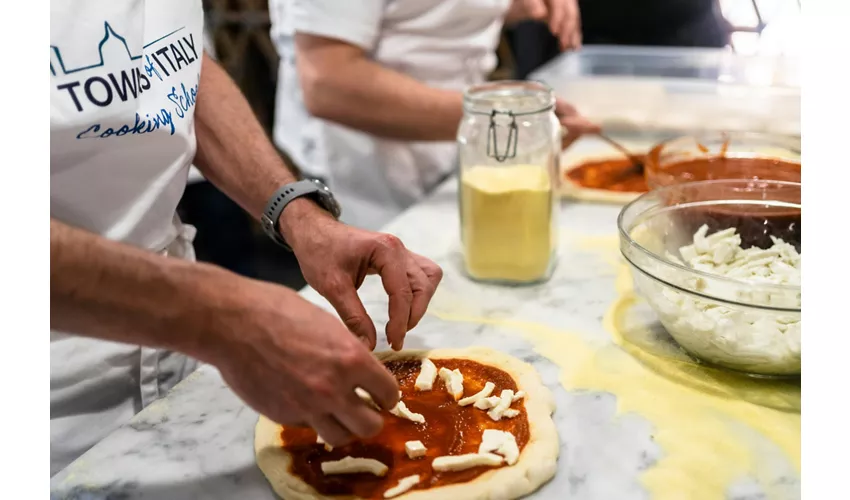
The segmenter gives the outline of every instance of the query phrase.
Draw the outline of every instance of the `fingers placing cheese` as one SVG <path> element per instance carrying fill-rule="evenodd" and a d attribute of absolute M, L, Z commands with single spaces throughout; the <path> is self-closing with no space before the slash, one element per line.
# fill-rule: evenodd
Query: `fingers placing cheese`
<path fill-rule="evenodd" d="M 519 391 L 518 391 L 513 395 L 512 402 L 516 402 L 524 398 L 525 396 L 525 392 L 521 390 Z"/>
<path fill-rule="evenodd" d="M 434 382 L 437 376 L 437 369 L 434 363 L 430 360 L 424 357 L 421 361 L 421 366 L 420 373 L 417 378 L 414 385 L 416 390 L 423 391 L 428 391 L 432 390 Z"/>
<path fill-rule="evenodd" d="M 454 398 L 456 400 L 460 399 L 463 395 L 463 376 L 458 369 L 450 370 L 444 367 L 439 369 L 439 375 L 444 382 L 448 391 Z"/>
<path fill-rule="evenodd" d="M 388 467 L 378 460 L 367 458 L 357 458 L 348 456 L 340 460 L 324 462 L 321 464 L 322 472 L 326 475 L 369 473 L 381 477 L 387 473 Z"/>
<path fill-rule="evenodd" d="M 381 409 L 373 399 L 370 394 L 358 386 L 355 390 L 355 393 L 365 402 L 374 408 L 379 411 Z"/>
<path fill-rule="evenodd" d="M 326 451 L 332 451 L 333 447 L 325 442 L 321 436 L 317 435 L 317 438 L 316 443 L 319 444 L 323 444 Z"/>
<path fill-rule="evenodd" d="M 401 479 L 397 485 L 389 489 L 384 492 L 384 498 L 392 498 L 400 495 L 406 492 L 415 485 L 419 483 L 420 479 L 420 475 L 412 475 Z"/>
<path fill-rule="evenodd" d="M 436 471 L 442 472 L 449 471 L 458 471 L 481 466 L 497 466 L 503 464 L 503 457 L 492 453 L 472 453 L 470 454 L 437 457 L 432 461 L 432 468 Z"/>
<path fill-rule="evenodd" d="M 512 390 L 503 390 L 500 395 L 500 401 L 495 407 L 488 411 L 488 415 L 492 420 L 497 421 L 501 420 L 505 410 L 509 409 L 512 403 L 514 394 Z"/>
<path fill-rule="evenodd" d="M 492 429 L 488 429 L 483 432 L 482 441 L 479 447 L 479 453 L 495 453 L 504 456 L 506 463 L 513 466 L 518 460 L 520 452 L 514 436 L 511 432 Z"/>
<path fill-rule="evenodd" d="M 425 456 L 427 450 L 421 441 L 415 440 L 417 441 L 409 441 L 405 442 L 405 450 L 407 455 L 410 459 L 414 459 L 419 458 Z"/>
<path fill-rule="evenodd" d="M 502 399 L 498 396 L 493 396 L 481 399 L 475 402 L 474 406 L 479 409 L 484 410 L 488 410 L 497 406 Z"/>
<path fill-rule="evenodd" d="M 396 416 L 407 419 L 416 423 L 424 423 L 425 421 L 424 416 L 421 414 L 411 412 L 406 406 L 404 402 L 400 401 L 394 408 L 390 410 L 390 413 Z"/>
<path fill-rule="evenodd" d="M 488 381 L 485 385 L 483 389 L 477 393 L 471 396 L 462 399 L 458 401 L 458 405 L 465 406 L 475 403 L 481 399 L 487 398 L 492 393 L 495 388 L 495 384 Z"/>

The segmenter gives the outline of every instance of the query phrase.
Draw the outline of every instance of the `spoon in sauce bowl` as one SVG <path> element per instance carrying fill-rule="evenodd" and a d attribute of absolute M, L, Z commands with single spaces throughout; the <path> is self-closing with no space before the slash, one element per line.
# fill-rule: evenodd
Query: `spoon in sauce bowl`
<path fill-rule="evenodd" d="M 631 152 L 621 144 L 602 133 L 597 135 L 627 157 L 632 162 L 632 166 L 626 171 L 622 172 L 622 176 L 627 176 L 640 174 L 641 176 L 644 171 L 644 162 L 643 158 Z"/>

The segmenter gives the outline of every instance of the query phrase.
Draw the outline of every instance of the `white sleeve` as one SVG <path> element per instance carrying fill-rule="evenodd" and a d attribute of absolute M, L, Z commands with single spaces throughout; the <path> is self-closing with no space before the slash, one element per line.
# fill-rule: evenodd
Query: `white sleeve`
<path fill-rule="evenodd" d="M 293 0 L 291 4 L 292 8 L 291 17 L 295 32 L 337 39 L 357 46 L 367 51 L 373 49 L 379 34 L 385 2 L 387 0 Z"/>

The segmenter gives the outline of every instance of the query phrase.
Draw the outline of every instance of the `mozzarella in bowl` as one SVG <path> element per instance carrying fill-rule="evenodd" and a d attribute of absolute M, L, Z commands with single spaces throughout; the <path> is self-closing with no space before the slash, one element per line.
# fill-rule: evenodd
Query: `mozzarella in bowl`
<path fill-rule="evenodd" d="M 652 269 L 651 261 L 634 275 L 636 288 L 655 311 L 664 327 L 682 348 L 694 356 L 710 363 L 749 373 L 769 375 L 792 375 L 801 373 L 801 295 L 800 291 L 801 257 L 794 246 L 772 236 L 773 245 L 766 249 L 756 247 L 742 248 L 740 236 L 733 227 L 707 235 L 708 226 L 703 225 L 693 236 L 691 244 L 680 247 L 676 253 L 666 252 L 666 261 L 700 272 L 680 280 L 670 280 L 684 286 L 675 287 L 651 277 L 670 274 L 670 270 Z M 704 279 L 702 275 L 710 275 L 737 281 Z M 712 297 L 734 298 L 734 303 L 712 299 Z M 759 304 L 761 307 L 749 307 L 745 304 Z"/>

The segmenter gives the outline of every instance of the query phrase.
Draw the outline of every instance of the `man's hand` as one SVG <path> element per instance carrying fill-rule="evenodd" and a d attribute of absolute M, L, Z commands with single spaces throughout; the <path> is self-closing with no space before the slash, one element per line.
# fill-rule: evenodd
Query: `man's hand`
<path fill-rule="evenodd" d="M 51 219 L 50 306 L 51 328 L 102 339 L 178 351 L 218 367 L 230 387 L 253 408 L 280 424 L 310 424 L 332 445 L 341 446 L 353 436 L 368 437 L 380 432 L 383 419 L 360 400 L 354 391 L 357 386 L 369 393 L 382 408 L 391 408 L 398 402 L 398 385 L 393 377 L 336 318 L 282 286 L 247 279 L 212 265 L 164 257 L 80 230 Z"/>
<path fill-rule="evenodd" d="M 336 318 L 283 287 L 258 281 L 240 280 L 240 284 L 231 293 L 232 300 L 227 301 L 209 321 L 213 337 L 223 339 L 209 362 L 217 366 L 230 388 L 250 406 L 277 423 L 289 425 L 309 425 L 332 446 L 342 446 L 354 437 L 367 438 L 380 432 L 383 422 L 381 416 L 358 397 L 354 391 L 358 386 L 369 393 L 382 409 L 393 408 L 398 401 L 398 386 L 394 378 Z"/>
<path fill-rule="evenodd" d="M 580 48 L 582 39 L 580 14 L 577 0 L 513 0 L 506 16 L 506 23 L 511 23 L 523 20 L 535 20 L 545 22 L 554 36 L 558 38 L 561 51 L 571 49 L 575 50 Z"/>
<path fill-rule="evenodd" d="M 296 254 L 307 282 L 332 303 L 349 328 L 374 349 L 376 341 L 375 329 L 356 293 L 366 274 L 379 274 L 390 297 L 390 318 L 386 332 L 393 348 L 400 349 L 407 331 L 420 320 L 441 277 L 441 269 L 431 261 L 408 251 L 393 237 L 351 228 L 337 222 L 310 200 L 300 199 L 288 204 L 280 219 L 281 232 Z M 255 217 L 260 218 L 267 201 L 278 187 L 296 180 L 267 138 L 244 98 L 230 78 L 214 61 L 205 56 L 195 116 L 198 150 L 194 163 L 208 179 Z M 408 83 L 413 91 L 399 91 L 398 78 L 393 78 L 380 89 L 391 88 L 404 99 L 385 106 L 387 94 L 368 92 L 375 100 L 366 100 L 369 115 L 375 115 L 375 109 L 402 109 L 401 115 L 415 117 L 416 126 L 421 126 L 421 113 L 415 112 L 423 94 L 417 90 L 423 85 L 407 77 L 397 76 Z M 433 129 L 439 133 L 432 138 L 446 139 L 454 136 L 462 111 L 460 94 L 432 88 L 431 92 L 446 97 L 444 107 L 450 110 Z M 350 52 L 324 42 L 314 46 L 316 58 L 338 70 Z M 364 88 L 374 90 L 377 86 L 375 75 L 363 78 L 345 74 L 343 80 L 368 82 Z M 356 92 L 342 96 L 360 102 L 364 97 Z M 354 66 L 360 68 L 367 63 L 363 59 L 355 57 Z M 414 108 L 399 106 L 402 101 L 410 103 Z M 332 54 L 329 58 L 321 58 L 322 52 Z M 388 119 L 392 126 L 398 129 L 398 123 Z"/>
<path fill-rule="evenodd" d="M 556 99 L 555 112 L 565 132 L 562 138 L 562 148 L 566 149 L 582 135 L 599 133 L 601 130 L 599 126 L 590 121 L 579 113 L 572 105 L 560 99 Z"/>
<path fill-rule="evenodd" d="M 281 232 L 295 253 L 306 281 L 332 304 L 348 328 L 359 337 L 370 350 L 376 346 L 376 330 L 356 292 L 368 274 L 378 274 L 389 297 L 389 320 L 386 327 L 387 340 L 395 351 L 402 349 L 406 332 L 415 327 L 423 316 L 442 277 L 442 270 L 437 264 L 406 249 L 399 239 L 394 236 L 355 228 L 338 222 L 307 200 L 296 200 L 284 210 L 280 220 Z"/>

